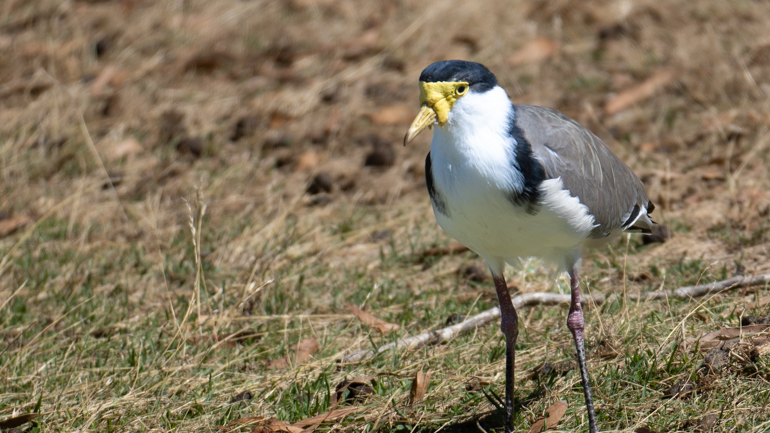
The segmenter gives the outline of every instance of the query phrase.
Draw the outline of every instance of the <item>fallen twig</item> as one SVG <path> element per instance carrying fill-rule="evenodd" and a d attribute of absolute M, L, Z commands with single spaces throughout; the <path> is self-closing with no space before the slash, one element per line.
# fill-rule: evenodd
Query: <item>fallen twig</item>
<path fill-rule="evenodd" d="M 770 274 L 765 274 L 756 276 L 744 276 L 746 275 L 737 276 L 721 281 L 693 286 L 684 287 L 674 290 L 674 295 L 679 298 L 687 298 L 704 296 L 709 294 L 741 288 L 760 285 L 770 284 Z"/>
<path fill-rule="evenodd" d="M 394 349 L 414 349 L 428 345 L 437 344 L 451 340 L 460 334 L 480 327 L 499 317 L 501 313 L 498 306 L 478 314 L 460 323 L 438 330 L 400 339 L 396 341 L 382 346 L 375 350 L 362 350 L 346 355 L 340 361 L 344 363 L 354 363 L 379 353 Z M 738 276 L 725 280 L 711 283 L 679 288 L 671 292 L 662 290 L 658 291 L 627 295 L 629 299 L 646 301 L 664 299 L 671 296 L 682 299 L 699 297 L 714 293 L 759 285 L 770 284 L 770 274 L 755 276 Z M 516 308 L 539 305 L 568 305 L 570 301 L 570 295 L 565 295 L 537 292 L 521 294 L 513 298 L 512 302 Z M 605 301 L 605 295 L 599 294 L 591 296 L 581 295 L 581 303 L 586 304 L 590 301 L 598 305 Z"/>
<path fill-rule="evenodd" d="M 436 344 L 451 340 L 461 333 L 475 329 L 501 316 L 499 307 L 494 307 L 455 325 L 438 330 L 428 332 L 414 336 L 400 339 L 395 342 L 384 345 L 376 350 L 364 350 L 355 352 L 343 357 L 342 362 L 347 363 L 356 362 L 376 354 L 393 349 L 414 349 L 431 344 Z M 535 305 L 568 305 L 570 301 L 570 295 L 566 295 L 537 292 L 521 294 L 513 298 L 512 302 L 516 308 Z M 604 295 L 587 296 L 583 295 L 580 302 L 586 304 L 590 302 L 597 304 L 604 302 Z"/>

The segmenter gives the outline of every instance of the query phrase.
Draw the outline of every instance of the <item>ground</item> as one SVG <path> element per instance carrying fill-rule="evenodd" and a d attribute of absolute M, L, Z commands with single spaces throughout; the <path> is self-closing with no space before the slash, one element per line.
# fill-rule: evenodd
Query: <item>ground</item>
<path fill-rule="evenodd" d="M 501 431 L 497 398 L 503 394 L 504 340 L 495 321 L 444 344 L 388 352 L 354 363 L 339 362 L 345 355 L 432 330 L 495 306 L 494 290 L 481 261 L 472 252 L 458 252 L 432 216 L 423 173 L 430 131 L 403 148 L 401 139 L 418 108 L 418 72 L 435 60 L 458 58 L 486 63 L 515 102 L 558 108 L 593 131 L 640 176 L 657 208 L 652 217 L 671 234 L 662 244 L 628 236 L 586 255 L 582 285 L 584 292 L 617 296 L 587 311 L 587 348 L 601 430 L 762 432 L 770 429 L 770 360 L 760 338 L 710 354 L 685 342 L 704 333 L 764 320 L 768 315 L 767 290 L 759 286 L 691 300 L 634 301 L 630 295 L 768 272 L 770 102 L 770 8 L 758 1 L 482 1 L 348 0 L 96 1 L 6 0 L 0 10 L 0 428 L 12 428 L 8 420 L 34 412 L 40 416 L 15 428 L 25 431 L 215 431 L 292 431 L 287 424 L 347 408 L 306 431 Z M 521 309 L 516 377 L 519 431 L 524 431 L 555 402 L 565 400 L 568 409 L 555 428 L 565 431 L 588 431 L 583 399 L 564 307 L 539 305 Z M 532 261 L 507 273 L 511 291 L 559 293 L 567 286 Z M 356 318 L 351 304 L 398 328 L 384 333 Z M 429 375 L 425 397 L 410 399 L 410 386 L 418 371 Z M 339 383 L 357 381 L 333 403 Z"/>

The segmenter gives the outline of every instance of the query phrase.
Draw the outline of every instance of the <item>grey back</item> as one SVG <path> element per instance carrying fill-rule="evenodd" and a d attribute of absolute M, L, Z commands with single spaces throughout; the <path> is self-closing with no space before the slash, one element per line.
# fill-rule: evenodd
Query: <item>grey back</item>
<path fill-rule="evenodd" d="M 637 204 L 641 208 L 648 207 L 649 199 L 641 182 L 631 169 L 610 151 L 600 138 L 575 121 L 563 114 L 550 108 L 522 105 L 514 105 L 515 113 L 515 122 L 531 145 L 535 158 L 541 162 L 545 170 L 547 179 L 561 177 L 565 188 L 587 206 L 598 225 L 590 237 L 595 238 L 607 236 L 610 232 L 622 227 Z"/>

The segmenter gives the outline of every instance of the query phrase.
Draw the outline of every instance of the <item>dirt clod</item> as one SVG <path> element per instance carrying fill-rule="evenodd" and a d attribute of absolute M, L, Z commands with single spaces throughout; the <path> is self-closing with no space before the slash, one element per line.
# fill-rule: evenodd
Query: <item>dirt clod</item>
<path fill-rule="evenodd" d="M 681 398 L 688 398 L 695 389 L 695 385 L 688 381 L 679 381 L 666 390 L 661 398 L 665 399 L 670 398 L 676 397 Z"/>
<path fill-rule="evenodd" d="M 694 432 L 699 433 L 706 433 L 712 431 L 716 424 L 718 420 L 717 415 L 713 414 L 706 414 L 703 418 L 699 419 L 691 419 L 683 421 L 678 429 L 682 430 L 686 430 L 690 429 Z"/>
<path fill-rule="evenodd" d="M 468 265 L 463 271 L 464 277 L 471 281 L 479 283 L 483 283 L 489 281 L 489 273 L 484 269 L 478 266 L 474 265 Z"/>
<path fill-rule="evenodd" d="M 309 194 L 314 195 L 318 194 L 322 192 L 329 193 L 333 191 L 334 181 L 328 173 L 323 172 L 317 174 L 312 180 L 305 191 Z"/>
<path fill-rule="evenodd" d="M 707 353 L 704 359 L 703 366 L 708 369 L 708 373 L 714 374 L 719 372 L 730 364 L 730 358 L 729 351 L 724 350 L 720 348 L 715 348 Z"/>
<path fill-rule="evenodd" d="M 766 316 L 757 316 L 759 317 L 752 316 L 745 316 L 741 318 L 741 326 L 746 326 L 758 324 L 766 324 L 770 323 L 770 317 Z"/>
<path fill-rule="evenodd" d="M 171 109 L 173 110 L 168 110 L 162 113 L 160 120 L 160 126 L 159 143 L 164 144 L 187 135 L 187 130 L 184 124 L 184 114 L 178 111 Z"/>
<path fill-rule="evenodd" d="M 232 399 L 228 402 L 231 404 L 238 402 L 250 400 L 252 397 L 252 393 L 249 391 L 244 391 L 239 393 L 232 397 Z"/>
<path fill-rule="evenodd" d="M 244 116 L 239 118 L 235 125 L 234 125 L 230 140 L 234 142 L 239 140 L 242 138 L 252 136 L 256 131 L 259 125 L 259 119 L 255 116 Z"/>
<path fill-rule="evenodd" d="M 396 154 L 391 143 L 387 142 L 380 142 L 373 147 L 373 148 L 365 157 L 364 165 L 370 167 L 387 167 L 392 166 L 395 162 Z"/>
<path fill-rule="evenodd" d="M 184 153 L 188 153 L 196 157 L 196 158 L 201 156 L 203 152 L 204 143 L 201 138 L 184 138 L 179 141 L 176 148 L 179 152 Z"/>
<path fill-rule="evenodd" d="M 659 224 L 653 226 L 651 230 L 652 232 L 651 234 L 642 236 L 642 242 L 646 245 L 656 243 L 664 243 L 672 236 L 668 227 L 664 225 Z"/>
<path fill-rule="evenodd" d="M 348 393 L 343 402 L 349 404 L 362 402 L 375 393 L 373 388 L 370 384 L 372 381 L 372 377 L 364 377 L 360 378 L 356 378 L 352 380 L 344 380 L 335 386 L 337 402 L 341 398 L 347 389 Z"/>

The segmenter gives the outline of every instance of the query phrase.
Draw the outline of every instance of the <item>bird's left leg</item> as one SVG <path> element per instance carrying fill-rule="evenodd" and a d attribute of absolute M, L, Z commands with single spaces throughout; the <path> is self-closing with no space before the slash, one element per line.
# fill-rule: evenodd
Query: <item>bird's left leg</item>
<path fill-rule="evenodd" d="M 584 343 L 584 330 L 585 324 L 580 301 L 578 272 L 576 267 L 569 271 L 571 288 L 571 304 L 567 321 L 568 327 L 572 333 L 577 351 L 578 360 L 581 376 L 582 385 L 584 390 L 586 406 L 588 413 L 589 429 L 590 433 L 597 433 L 598 431 L 595 416 L 590 379 L 586 364 L 586 359 Z"/>
<path fill-rule="evenodd" d="M 506 433 L 514 432 L 513 423 L 514 372 L 515 364 L 515 346 L 518 334 L 518 318 L 517 313 L 510 296 L 504 276 L 493 272 L 493 276 L 501 313 L 501 329 L 506 338 L 506 372 L 505 395 L 505 424 L 504 429 Z"/>

